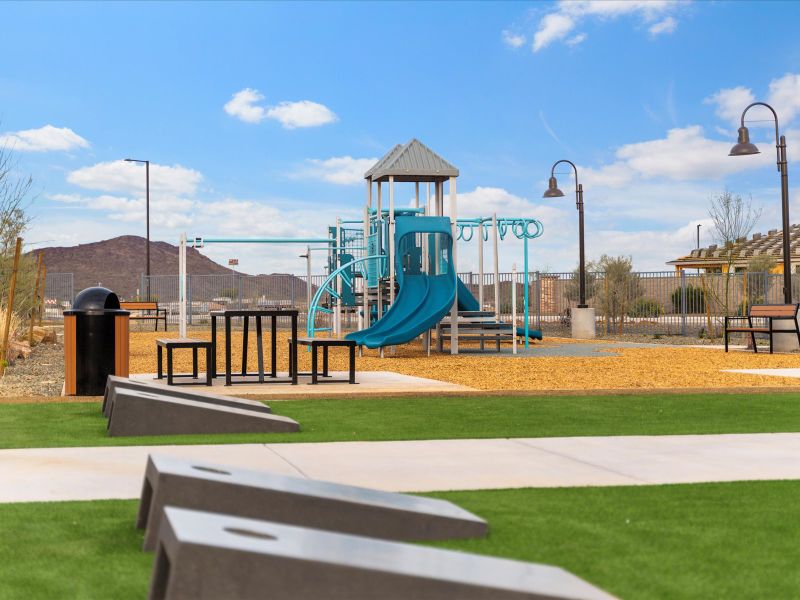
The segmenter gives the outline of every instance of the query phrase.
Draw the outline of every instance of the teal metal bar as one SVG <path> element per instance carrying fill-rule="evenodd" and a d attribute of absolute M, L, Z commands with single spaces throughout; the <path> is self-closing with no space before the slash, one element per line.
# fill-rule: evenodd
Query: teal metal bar
<path fill-rule="evenodd" d="M 194 248 L 196 240 L 201 240 L 202 244 L 211 243 L 248 243 L 271 244 L 288 244 L 293 243 L 308 244 L 312 243 L 329 244 L 336 244 L 335 240 L 327 238 L 207 238 L 198 237 L 188 240 Z"/>
<path fill-rule="evenodd" d="M 525 332 L 525 349 L 529 348 L 529 276 L 528 253 L 528 237 L 524 237 L 524 280 L 525 284 L 524 291 L 524 304 L 525 326 L 524 330 Z"/>

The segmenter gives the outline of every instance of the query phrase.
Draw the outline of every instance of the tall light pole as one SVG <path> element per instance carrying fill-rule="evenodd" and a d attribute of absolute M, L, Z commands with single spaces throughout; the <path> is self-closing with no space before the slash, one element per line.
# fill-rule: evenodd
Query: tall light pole
<path fill-rule="evenodd" d="M 701 224 L 697 224 L 697 248 L 699 251 L 700 247 L 700 232 Z"/>
<path fill-rule="evenodd" d="M 579 299 L 578 308 L 586 308 L 586 287 L 585 264 L 584 223 L 584 214 L 583 191 L 582 185 L 578 181 L 577 167 L 569 160 L 562 159 L 554 163 L 551 169 L 551 175 L 549 179 L 548 189 L 544 192 L 543 197 L 548 198 L 563 197 L 564 193 L 558 188 L 557 180 L 555 176 L 555 169 L 559 164 L 564 163 L 569 164 L 573 169 L 575 173 L 576 191 L 576 205 L 579 215 Z"/>
<path fill-rule="evenodd" d="M 781 179 L 781 185 L 783 240 L 784 301 L 787 305 L 792 303 L 792 284 L 791 261 L 789 209 L 789 196 L 786 145 L 785 136 L 779 134 L 779 126 L 777 113 L 771 105 L 761 102 L 754 102 L 745 108 L 741 116 L 740 128 L 738 130 L 738 142 L 731 149 L 729 156 L 739 156 L 759 154 L 760 150 L 750 142 L 748 128 L 744 125 L 746 112 L 754 106 L 763 106 L 770 110 L 774 118 L 777 155 L 777 166 Z"/>
<path fill-rule="evenodd" d="M 127 158 L 126 157 L 125 162 L 143 163 L 145 165 L 146 175 L 146 258 L 147 298 L 148 302 L 151 298 L 150 267 L 150 224 L 149 217 L 150 213 L 149 209 L 150 197 L 149 172 L 150 160 L 143 160 Z"/>

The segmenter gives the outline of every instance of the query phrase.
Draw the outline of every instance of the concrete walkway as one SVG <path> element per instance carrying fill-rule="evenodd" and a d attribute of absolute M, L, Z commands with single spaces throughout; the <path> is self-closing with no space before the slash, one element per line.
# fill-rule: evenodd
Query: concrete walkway
<path fill-rule="evenodd" d="M 148 453 L 193 457 L 201 464 L 206 461 L 395 491 L 421 491 L 533 487 L 608 486 L 750 480 L 800 479 L 800 433 L 758 434 L 550 438 L 376 442 L 305 443 L 185 446 L 109 447 L 1 450 L 0 457 L 0 502 L 138 498 Z"/>

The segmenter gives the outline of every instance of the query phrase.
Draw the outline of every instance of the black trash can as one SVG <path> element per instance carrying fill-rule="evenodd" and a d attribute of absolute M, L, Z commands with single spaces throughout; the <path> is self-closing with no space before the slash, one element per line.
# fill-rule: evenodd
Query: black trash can
<path fill-rule="evenodd" d="M 92 287 L 81 291 L 76 297 L 71 310 L 64 311 L 65 389 L 65 395 L 92 396 L 103 395 L 108 375 L 129 376 L 129 311 L 121 310 L 118 296 L 112 291 L 102 287 Z"/>

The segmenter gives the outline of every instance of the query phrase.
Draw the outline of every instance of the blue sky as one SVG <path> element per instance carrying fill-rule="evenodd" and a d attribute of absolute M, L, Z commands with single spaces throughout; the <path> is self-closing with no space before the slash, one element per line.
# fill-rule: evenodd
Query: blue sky
<path fill-rule="evenodd" d="M 461 215 L 511 214 L 541 218 L 546 233 L 530 247 L 532 266 L 553 271 L 572 269 L 577 262 L 576 217 L 571 196 L 559 202 L 540 198 L 553 161 L 567 157 L 578 164 L 585 190 L 588 256 L 631 254 L 638 269 L 656 269 L 692 248 L 695 224 L 703 223 L 704 243 L 710 242 L 707 198 L 727 187 L 764 207 L 759 231 L 780 227 L 778 180 L 769 130 L 754 123 L 753 136 L 764 152 L 760 157 L 727 158 L 741 110 L 752 98 L 774 102 L 789 140 L 789 157 L 800 156 L 800 4 L 785 2 L 629 2 L 455 3 L 173 3 L 3 4 L 0 10 L 9 27 L 0 40 L 5 60 L 0 73 L 0 136 L 18 153 L 21 171 L 33 174 L 39 194 L 33 208 L 35 221 L 25 240 L 32 245 L 71 245 L 126 234 L 143 234 L 143 172 L 118 160 L 129 156 L 152 160 L 152 238 L 175 242 L 179 235 L 318 236 L 338 217 L 358 217 L 364 201 L 363 168 L 396 144 L 417 137 L 458 167 Z M 236 255 L 247 272 L 304 271 L 296 248 L 208 247 L 206 253 L 220 261 Z M 519 245 L 509 241 L 500 252 L 503 268 L 522 260 Z M 476 268 L 473 247 L 460 250 L 461 270 Z M 400 188 L 398 201 L 410 201 L 411 188 Z M 563 174 L 562 188 L 573 189 Z"/>

